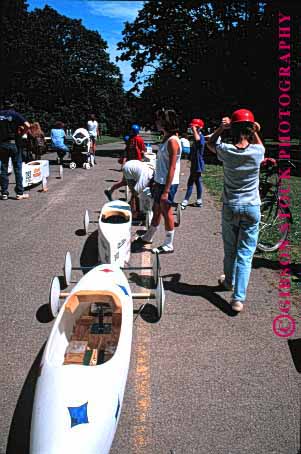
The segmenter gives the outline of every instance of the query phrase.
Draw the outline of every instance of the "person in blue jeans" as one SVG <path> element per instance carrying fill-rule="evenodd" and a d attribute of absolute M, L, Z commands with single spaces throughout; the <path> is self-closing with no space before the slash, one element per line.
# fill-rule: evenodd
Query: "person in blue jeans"
<path fill-rule="evenodd" d="M 224 183 L 222 217 L 222 234 L 224 246 L 224 274 L 219 278 L 219 283 L 224 289 L 233 291 L 230 304 L 235 312 L 240 312 L 244 307 L 251 270 L 252 260 L 256 248 L 258 237 L 260 216 L 259 174 L 260 164 L 264 158 L 265 149 L 258 134 L 260 128 L 259 124 L 255 122 L 253 113 L 246 109 L 239 109 L 233 113 L 231 119 L 227 117 L 223 118 L 220 126 L 209 138 L 207 145 L 210 151 L 217 153 L 217 158 L 223 162 L 224 174 Z M 231 128 L 232 144 L 224 143 L 219 139 L 224 130 Z"/>
<path fill-rule="evenodd" d="M 62 161 L 66 153 L 69 152 L 69 149 L 65 143 L 65 139 L 66 135 L 64 128 L 64 123 L 63 123 L 59 121 L 57 122 L 56 122 L 53 129 L 51 129 L 51 141 L 52 147 L 57 153 L 59 162 L 63 162 Z"/>
<path fill-rule="evenodd" d="M 7 200 L 9 195 L 9 183 L 8 168 L 9 158 L 11 158 L 15 175 L 16 184 L 15 185 L 16 199 L 21 200 L 29 198 L 28 194 L 24 194 L 22 170 L 22 151 L 17 147 L 16 143 L 18 131 L 18 128 L 23 127 L 25 132 L 30 126 L 29 122 L 27 122 L 23 116 L 14 110 L 14 106 L 9 100 L 4 103 L 4 109 L 0 111 L 0 175 L 1 197 L 2 200 Z"/>
<path fill-rule="evenodd" d="M 190 173 L 187 184 L 187 190 L 184 199 L 181 204 L 181 208 L 184 210 L 187 206 L 190 198 L 192 194 L 194 184 L 196 185 L 197 193 L 197 200 L 194 206 L 198 207 L 202 207 L 202 173 L 205 168 L 204 157 L 205 139 L 201 131 L 204 126 L 204 121 L 201 119 L 192 119 L 189 126 L 191 128 L 193 135 L 193 142 L 189 156 L 190 162 L 191 162 Z"/>

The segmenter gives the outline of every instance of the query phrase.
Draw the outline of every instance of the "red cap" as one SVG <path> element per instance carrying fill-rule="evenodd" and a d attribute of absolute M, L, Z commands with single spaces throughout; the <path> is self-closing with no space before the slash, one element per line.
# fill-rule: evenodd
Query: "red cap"
<path fill-rule="evenodd" d="M 252 112 L 246 109 L 238 109 L 240 110 L 236 110 L 232 115 L 231 120 L 232 123 L 241 122 L 250 122 L 254 123 L 256 121 Z"/>
<path fill-rule="evenodd" d="M 190 127 L 192 126 L 196 126 L 200 128 L 203 128 L 204 126 L 204 121 L 201 119 L 195 118 L 193 119 L 192 119 L 189 125 Z"/>

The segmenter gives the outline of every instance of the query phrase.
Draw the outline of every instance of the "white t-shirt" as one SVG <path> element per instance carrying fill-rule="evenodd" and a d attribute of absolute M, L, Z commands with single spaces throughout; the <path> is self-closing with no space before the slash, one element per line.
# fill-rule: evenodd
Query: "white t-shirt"
<path fill-rule="evenodd" d="M 168 173 L 169 167 L 169 160 L 168 143 L 171 139 L 176 140 L 179 145 L 179 150 L 177 156 L 176 166 L 174 176 L 171 184 L 179 184 L 180 169 L 180 165 L 182 148 L 180 140 L 176 135 L 169 137 L 164 143 L 160 144 L 157 156 L 156 162 L 155 181 L 160 184 L 165 184 Z"/>
<path fill-rule="evenodd" d="M 123 174 L 126 180 L 132 180 L 136 182 L 134 189 L 139 194 L 148 186 L 151 179 L 153 177 L 154 171 L 148 163 L 142 162 L 138 160 L 129 160 L 123 167 Z"/>
<path fill-rule="evenodd" d="M 95 120 L 89 120 L 87 123 L 87 128 L 90 136 L 97 137 L 98 122 Z"/>

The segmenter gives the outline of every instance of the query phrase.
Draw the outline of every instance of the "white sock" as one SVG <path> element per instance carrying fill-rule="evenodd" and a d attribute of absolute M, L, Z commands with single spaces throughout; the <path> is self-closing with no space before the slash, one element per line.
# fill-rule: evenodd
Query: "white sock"
<path fill-rule="evenodd" d="M 147 231 L 141 238 L 146 241 L 152 241 L 154 236 L 157 231 L 159 226 L 155 226 L 151 225 Z"/>
<path fill-rule="evenodd" d="M 166 231 L 166 236 L 163 245 L 168 247 L 169 249 L 173 249 L 173 242 L 175 230 L 171 230 L 173 231 Z"/>

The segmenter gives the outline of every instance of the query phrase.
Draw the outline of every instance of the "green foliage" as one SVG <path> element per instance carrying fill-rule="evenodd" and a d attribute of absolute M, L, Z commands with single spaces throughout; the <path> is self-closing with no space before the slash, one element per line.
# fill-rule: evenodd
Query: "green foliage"
<path fill-rule="evenodd" d="M 159 1 L 147 1 L 134 22 L 126 23 L 123 33 L 123 41 L 119 43 L 119 48 L 122 52 L 120 59 L 132 62 L 133 70 L 131 77 L 136 89 L 146 83 L 140 97 L 144 108 L 142 113 L 144 121 L 148 121 L 156 108 L 162 106 L 177 109 L 184 125 L 193 117 L 204 117 L 207 123 L 216 123 L 225 114 L 229 115 L 235 109 L 245 107 L 254 111 L 255 115 L 264 126 L 266 134 L 277 136 L 278 86 L 278 20 L 279 6 L 275 2 L 242 0 L 215 1 L 193 0 L 170 0 L 169 2 Z M 294 99 L 292 108 L 297 115 L 294 134 L 298 134 L 300 129 L 300 92 L 297 69 L 298 55 L 298 45 L 292 45 L 292 58 Z M 300 42 L 300 10 L 293 10 L 291 20 L 292 35 L 291 44 Z M 282 6 L 285 14 L 290 14 L 291 8 L 288 3 Z"/>
<path fill-rule="evenodd" d="M 85 126 L 89 113 L 94 113 L 100 123 L 104 123 L 111 134 L 119 134 L 123 124 L 130 120 L 131 114 L 127 104 L 127 97 L 122 87 L 122 77 L 117 66 L 110 62 L 106 43 L 97 32 L 88 30 L 82 25 L 80 20 L 73 20 L 59 14 L 47 5 L 44 9 L 36 9 L 30 13 L 26 13 L 26 3 L 21 0 L 10 0 L 5 9 L 3 23 L 6 28 L 6 32 L 1 33 L 4 43 L 1 49 L 1 60 L 5 62 L 5 80 L 0 89 L 1 97 L 13 99 L 17 105 L 17 109 L 31 121 L 39 121 L 47 132 L 55 121 L 61 120 L 70 128 Z"/>

